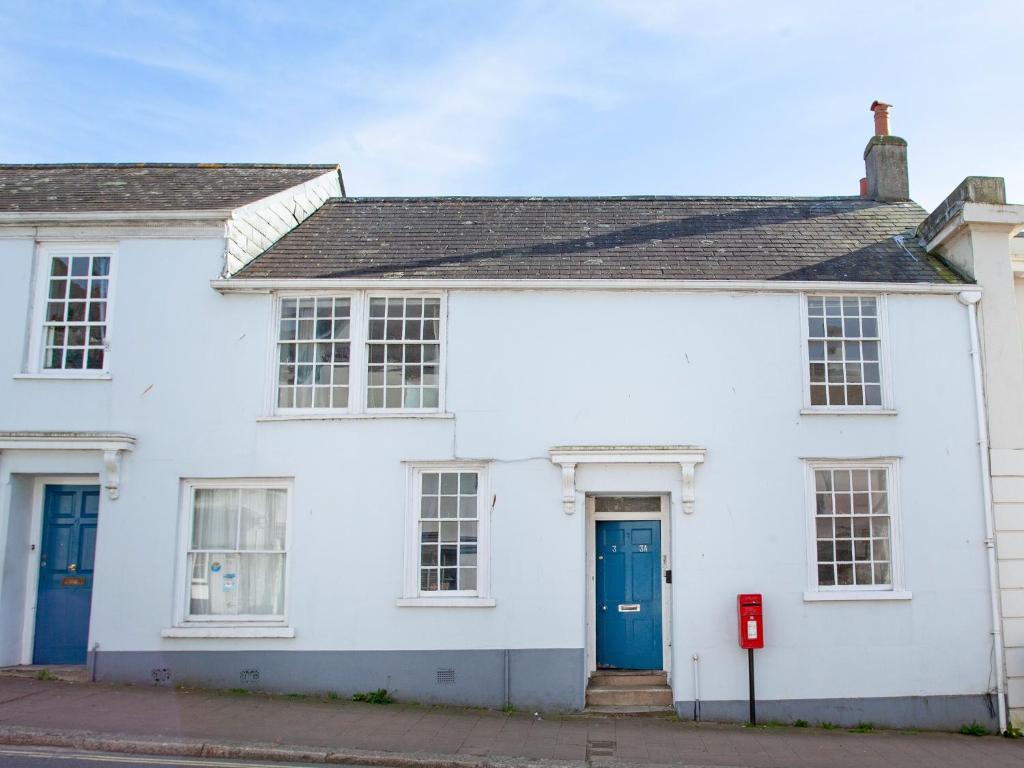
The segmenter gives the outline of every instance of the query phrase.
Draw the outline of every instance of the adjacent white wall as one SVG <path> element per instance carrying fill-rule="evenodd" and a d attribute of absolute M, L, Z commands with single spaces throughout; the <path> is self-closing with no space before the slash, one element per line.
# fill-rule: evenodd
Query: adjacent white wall
<path fill-rule="evenodd" d="M 22 361 L 32 243 L 0 239 L 0 258 L 9 270 L 0 303 L 0 391 L 0 429 L 118 430 L 137 436 L 137 449 L 123 460 L 121 498 L 102 504 L 91 638 L 103 650 L 263 648 L 302 649 L 583 648 L 584 642 L 585 516 L 563 514 L 559 470 L 546 457 L 551 446 L 573 444 L 693 444 L 707 448 L 706 462 L 696 469 L 696 514 L 673 517 L 675 699 L 692 698 L 688 657 L 700 652 L 704 699 L 745 698 L 746 662 L 735 641 L 735 593 L 754 590 L 765 594 L 768 645 L 759 658 L 759 693 L 765 698 L 788 698 L 979 693 L 990 689 L 990 630 L 966 311 L 953 296 L 890 296 L 889 313 L 897 417 L 801 416 L 803 375 L 799 296 L 792 294 L 454 291 L 449 295 L 447 401 L 456 418 L 257 422 L 265 409 L 271 302 L 269 295 L 219 295 L 208 286 L 222 265 L 223 240 L 122 240 L 118 264 L 112 380 L 98 382 L 14 381 Z M 174 612 L 180 477 L 294 476 L 288 606 L 293 639 L 233 640 L 160 639 Z M 901 455 L 904 550 L 910 603 L 807 603 L 803 457 L 856 457 Z M 401 608 L 406 473 L 403 460 L 492 459 L 494 609 Z M 73 471 L 65 455 L 44 456 L 0 455 L 0 489 L 12 473 Z M 635 484 L 665 468 L 614 468 L 621 482 L 586 466 L 592 482 Z"/>

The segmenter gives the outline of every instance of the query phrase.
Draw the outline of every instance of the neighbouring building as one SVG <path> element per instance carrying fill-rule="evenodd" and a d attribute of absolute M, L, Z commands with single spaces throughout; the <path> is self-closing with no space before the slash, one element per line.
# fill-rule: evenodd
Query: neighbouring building
<path fill-rule="evenodd" d="M 87 662 L 96 680 L 350 694 L 383 687 L 408 700 L 575 710 L 588 706 L 672 706 L 682 717 L 745 718 L 748 659 L 737 643 L 736 593 L 763 593 L 766 644 L 757 654 L 759 711 L 764 718 L 947 727 L 998 719 L 984 472 L 981 466 L 971 303 L 981 290 L 955 256 L 937 257 L 915 235 L 927 213 L 908 199 L 906 143 L 878 129 L 866 152 L 866 197 L 348 198 L 333 167 L 0 166 L 0 320 L 0 452 L 0 664 Z"/>
<path fill-rule="evenodd" d="M 919 227 L 919 236 L 925 247 L 977 283 L 983 293 L 976 309 L 981 342 L 979 360 L 984 369 L 984 392 L 988 410 L 987 437 L 982 435 L 982 449 L 986 450 L 991 476 L 990 497 L 985 501 L 993 510 L 988 539 L 996 550 L 1000 591 L 992 611 L 1003 613 L 1001 630 L 1010 719 L 1019 727 L 1024 725 L 1024 237 L 1024 205 L 1007 205 L 1003 178 L 967 177 Z"/>

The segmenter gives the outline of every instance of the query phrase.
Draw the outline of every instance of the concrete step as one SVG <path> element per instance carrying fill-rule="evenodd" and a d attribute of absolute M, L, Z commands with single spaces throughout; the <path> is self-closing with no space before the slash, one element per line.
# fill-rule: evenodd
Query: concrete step
<path fill-rule="evenodd" d="M 591 674 L 589 685 L 596 687 L 663 686 L 667 681 L 667 673 L 663 671 L 647 670 L 598 670 Z"/>
<path fill-rule="evenodd" d="M 586 692 L 586 704 L 588 708 L 601 706 L 624 707 L 645 706 L 643 707 L 672 706 L 672 690 L 667 686 L 637 686 L 619 686 L 613 687 L 589 686 Z"/>
<path fill-rule="evenodd" d="M 587 706 L 581 716 L 624 716 L 647 717 L 661 717 L 675 713 L 674 707 L 670 706 Z"/>

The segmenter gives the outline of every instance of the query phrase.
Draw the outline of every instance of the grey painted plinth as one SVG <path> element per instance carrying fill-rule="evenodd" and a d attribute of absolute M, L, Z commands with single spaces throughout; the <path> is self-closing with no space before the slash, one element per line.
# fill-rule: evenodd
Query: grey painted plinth
<path fill-rule="evenodd" d="M 399 700 L 500 708 L 508 704 L 521 708 L 566 711 L 582 710 L 584 702 L 584 649 L 530 649 L 520 650 L 400 651 L 137 651 L 95 652 L 95 680 L 102 682 L 127 682 L 139 684 L 187 685 L 227 689 L 238 688 L 281 693 L 336 693 L 349 698 L 353 693 L 386 688 Z"/>
<path fill-rule="evenodd" d="M 994 699 L 987 694 L 951 696 L 846 698 L 842 699 L 760 700 L 756 702 L 757 721 L 762 724 L 774 720 L 785 724 L 801 718 L 812 725 L 827 721 L 848 728 L 867 721 L 879 727 L 956 730 L 962 725 L 976 721 L 994 731 L 997 727 Z M 747 722 L 749 715 L 749 704 L 747 700 L 728 700 L 724 701 L 701 701 L 700 716 L 701 720 L 728 722 Z M 674 706 L 677 714 L 681 719 L 694 720 L 694 701 L 677 701 Z"/>

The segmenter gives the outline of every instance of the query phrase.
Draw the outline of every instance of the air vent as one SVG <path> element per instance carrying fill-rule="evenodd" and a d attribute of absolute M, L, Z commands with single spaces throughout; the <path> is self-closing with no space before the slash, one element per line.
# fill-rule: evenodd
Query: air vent
<path fill-rule="evenodd" d="M 451 685 L 455 684 L 455 670 L 451 668 L 439 668 L 436 672 L 436 682 L 440 685 Z"/>

